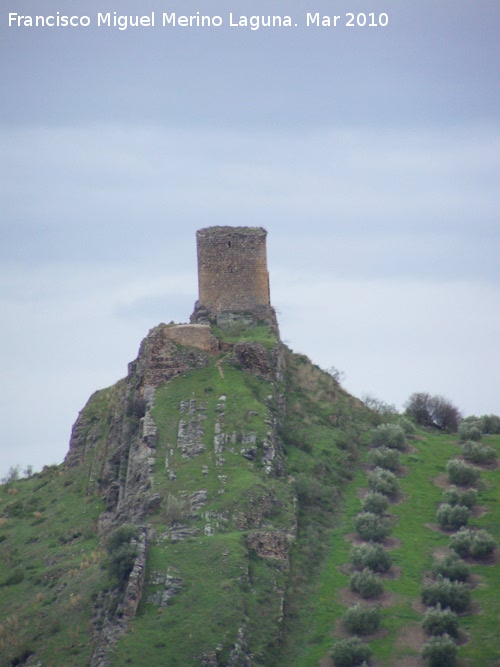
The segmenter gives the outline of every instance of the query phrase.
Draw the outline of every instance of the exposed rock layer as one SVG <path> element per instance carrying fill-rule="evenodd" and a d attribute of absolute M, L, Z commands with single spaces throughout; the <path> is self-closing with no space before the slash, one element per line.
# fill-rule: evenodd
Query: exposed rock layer
<path fill-rule="evenodd" d="M 84 465 L 89 469 L 88 492 L 99 491 L 105 502 L 105 509 L 99 520 L 99 529 L 102 540 L 117 526 L 130 523 L 140 527 L 137 555 L 125 588 L 111 592 L 109 600 L 98 600 L 96 616 L 101 618 L 95 625 L 95 648 L 90 667 L 105 667 L 110 664 L 110 651 L 129 628 L 144 590 L 144 574 L 149 539 L 172 545 L 200 534 L 200 529 L 190 523 L 203 517 L 203 534 L 208 537 L 222 531 L 252 529 L 247 538 L 247 548 L 263 559 L 280 562 L 279 573 L 288 568 L 288 553 L 296 527 L 274 529 L 268 517 L 272 516 L 277 502 L 270 490 L 263 490 L 260 502 L 246 501 L 229 514 L 203 510 L 207 500 L 207 489 L 199 489 L 178 502 L 183 521 L 174 521 L 167 533 L 156 538 L 148 522 L 148 516 L 159 510 L 162 496 L 155 490 L 154 473 L 158 435 L 152 412 L 156 388 L 189 370 L 206 367 L 213 355 L 225 350 L 242 370 L 269 382 L 268 410 L 266 420 L 266 436 L 260 440 L 254 433 L 227 431 L 225 420 L 227 409 L 225 396 L 220 397 L 213 419 L 213 457 L 219 472 L 220 494 L 225 492 L 226 475 L 223 471 L 228 453 L 241 455 L 241 460 L 252 466 L 258 464 L 265 476 L 278 477 L 284 475 L 284 458 L 278 435 L 281 400 L 277 383 L 283 378 L 284 366 L 280 341 L 271 350 L 256 342 L 220 343 L 205 325 L 184 326 L 160 325 L 150 331 L 140 347 L 138 358 L 129 364 L 127 377 L 115 386 L 112 399 L 107 406 L 106 429 L 90 408 L 100 400 L 99 393 L 91 397 L 87 408 L 81 412 L 73 430 L 66 465 L 70 467 Z M 206 404 L 193 398 L 180 402 L 176 448 L 184 459 L 192 459 L 206 452 L 205 420 L 209 417 Z M 249 642 L 244 625 L 234 635 L 228 664 L 238 667 L 248 667 L 253 664 Z M 172 570 L 163 576 L 164 588 L 148 597 L 149 603 L 166 608 L 170 598 L 180 592 L 184 584 L 182 576 Z M 276 583 L 276 622 L 279 622 L 283 602 L 281 586 Z M 200 664 L 218 664 L 215 649 L 200 657 Z M 170 481 L 175 482 L 176 474 L 170 463 L 174 450 L 169 450 L 165 463 Z M 205 465 L 202 473 L 209 474 L 209 468 Z"/>

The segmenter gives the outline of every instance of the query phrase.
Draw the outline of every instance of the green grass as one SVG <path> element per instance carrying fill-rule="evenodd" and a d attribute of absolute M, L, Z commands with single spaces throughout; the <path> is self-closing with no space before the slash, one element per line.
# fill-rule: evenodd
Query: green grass
<path fill-rule="evenodd" d="M 359 489 L 366 487 L 367 444 L 375 416 L 305 357 L 286 352 L 287 378 L 279 388 L 286 392 L 286 418 L 280 410 L 275 384 L 235 367 L 230 353 L 211 359 L 205 368 L 186 372 L 156 391 L 154 415 L 158 430 L 153 489 L 163 498 L 159 510 L 145 519 L 155 533 L 148 552 L 145 590 L 130 630 L 118 644 L 111 658 L 113 666 L 146 664 L 150 667 L 194 667 L 213 656 L 224 666 L 238 637 L 242 635 L 255 667 L 314 667 L 329 654 L 339 620 L 346 609 L 338 592 L 349 585 L 348 566 L 351 544 L 344 536 L 354 531 L 353 519 L 361 509 Z M 126 410 L 123 381 L 111 388 L 94 394 L 83 411 L 80 426 L 88 440 L 80 464 L 73 468 L 51 467 L 31 478 L 0 487 L 0 664 L 24 661 L 33 650 L 44 665 L 88 666 L 92 649 L 89 639 L 95 597 L 111 585 L 105 566 L 106 555 L 97 538 L 97 520 L 104 507 L 98 491 L 112 444 L 113 413 Z M 382 610 L 382 636 L 371 643 L 378 666 L 393 667 L 415 652 L 398 642 L 404 629 L 419 623 L 423 616 L 416 610 L 423 574 L 431 569 L 433 551 L 447 546 L 449 535 L 433 529 L 442 492 L 433 481 L 444 473 L 447 460 L 461 453 L 454 436 L 420 431 L 400 460 L 405 469 L 399 502 L 388 507 L 395 518 L 392 535 L 400 544 L 390 554 L 401 575 L 398 579 L 384 579 L 384 589 L 393 595 L 392 604 Z M 500 665 L 497 622 L 500 616 L 499 565 L 475 563 L 470 569 L 481 579 L 471 595 L 479 613 L 460 616 L 460 626 L 471 638 L 458 648 L 461 667 Z M 181 401 L 193 400 L 206 407 L 203 440 L 206 450 L 194 458 L 183 458 L 177 444 L 178 421 L 189 417 L 180 411 Z M 500 542 L 500 488 L 497 470 L 482 470 L 478 502 L 487 512 L 468 523 L 487 530 Z M 289 562 L 258 557 L 246 544 L 252 529 L 293 531 L 298 520 Z M 286 469 L 283 476 L 267 475 L 261 460 L 264 441 L 276 425 L 283 443 Z M 165 508 L 170 495 L 186 508 L 181 523 L 198 530 L 194 537 L 175 543 L 170 540 L 171 522 Z M 268 327 L 239 327 L 221 332 L 226 342 L 253 340 L 271 350 L 277 342 Z M 158 573 L 182 578 L 182 587 L 164 609 L 151 597 L 165 588 L 155 577 Z M 213 444 L 217 420 L 230 439 L 224 446 L 224 466 L 218 466 Z M 241 436 L 252 434 L 256 437 L 257 456 L 251 461 L 241 456 Z M 189 509 L 189 496 L 202 489 L 207 491 L 207 504 L 196 514 Z M 483 438 L 500 452 L 500 435 Z M 14 574 L 18 574 L 18 584 L 2 585 Z M 214 535 L 204 534 L 208 523 L 214 528 Z"/>
<path fill-rule="evenodd" d="M 233 639 L 245 618 L 244 600 L 240 592 L 242 575 L 246 572 L 246 552 L 241 533 L 187 540 L 177 544 L 153 547 L 148 560 L 148 571 L 165 571 L 171 567 L 183 580 L 183 589 L 164 610 L 146 600 L 141 603 L 140 612 L 133 624 L 133 632 L 129 633 L 120 644 L 113 658 L 113 664 L 138 664 L 147 659 L 148 665 L 199 665 L 206 647 L 219 647 L 220 654 L 227 653 L 228 648 L 224 643 L 224 636 Z M 148 590 L 149 596 L 157 587 L 151 586 Z"/>
<path fill-rule="evenodd" d="M 350 506 L 359 508 L 359 501 L 355 495 L 356 478 L 354 474 L 360 455 L 367 440 L 370 415 L 363 405 L 345 393 L 334 379 L 309 362 L 306 357 L 288 354 L 287 359 L 287 417 L 282 433 L 286 450 L 288 471 L 293 476 L 299 496 L 299 515 L 297 540 L 291 554 L 291 567 L 283 627 L 285 635 L 282 643 L 269 657 L 267 665 L 295 665 L 300 666 L 315 665 L 331 644 L 332 620 L 338 617 L 342 608 L 335 595 L 329 593 L 348 584 L 348 577 L 338 570 L 337 564 L 346 562 L 350 547 L 341 536 L 352 529 Z"/>
<path fill-rule="evenodd" d="M 443 491 L 434 484 L 434 479 L 444 472 L 446 461 L 460 453 L 454 437 L 420 432 L 419 438 L 410 442 L 418 451 L 402 455 L 402 464 L 407 467 L 406 475 L 400 479 L 402 493 L 400 502 L 390 506 L 389 511 L 397 517 L 392 536 L 400 540 L 400 546 L 391 552 L 393 564 L 402 570 L 399 579 L 384 581 L 384 588 L 396 596 L 392 605 L 383 610 L 382 621 L 385 636 L 371 643 L 378 664 L 395 665 L 406 655 L 416 654 L 414 650 L 403 648 L 397 641 L 405 626 L 421 622 L 422 617 L 412 605 L 419 600 L 423 573 L 431 569 L 433 551 L 448 545 L 449 536 L 427 526 L 436 524 L 436 509 Z M 331 546 L 320 574 L 314 599 L 309 600 L 307 607 L 308 620 L 306 635 L 308 640 L 289 664 L 302 667 L 316 667 L 319 660 L 329 652 L 336 622 L 345 610 L 338 597 L 338 591 L 348 585 L 348 577 L 339 570 L 349 561 L 350 544 L 343 537 L 353 530 L 353 518 L 361 509 L 357 488 L 366 487 L 366 476 L 359 472 L 345 493 L 342 517 L 337 527 L 331 532 Z M 476 564 L 471 570 L 482 578 L 480 585 L 473 590 L 473 602 L 479 606 L 481 613 L 460 616 L 460 627 L 471 635 L 471 640 L 459 648 L 459 656 L 465 665 L 500 665 L 500 651 L 498 647 L 498 619 L 500 615 L 500 602 L 498 591 L 500 582 L 498 566 Z M 469 521 L 469 525 L 485 528 L 500 542 L 500 521 L 498 471 L 482 471 L 481 478 L 485 487 L 479 494 L 478 504 L 486 507 L 487 513 L 478 519 Z M 490 436 L 487 441 L 500 449 L 500 438 Z"/>
<path fill-rule="evenodd" d="M 207 489 L 210 501 L 208 510 L 228 515 L 228 520 L 238 512 L 244 513 L 250 505 L 255 504 L 270 487 L 268 479 L 262 478 L 263 470 L 261 463 L 243 458 L 240 452 L 242 434 L 255 434 L 257 441 L 257 447 L 261 449 L 270 427 L 266 422 L 273 408 L 264 402 L 272 390 L 270 383 L 249 374 L 243 374 L 229 364 L 223 364 L 223 377 L 214 363 L 206 368 L 188 373 L 158 390 L 153 413 L 159 430 L 156 463 L 156 474 L 160 490 L 164 494 L 192 493 L 201 489 Z M 183 459 L 176 447 L 178 423 L 181 418 L 185 420 L 189 417 L 179 411 L 181 401 L 196 399 L 198 405 L 205 404 L 207 417 L 203 422 L 206 451 L 192 459 Z M 213 443 L 215 423 L 221 396 L 225 396 L 223 415 L 220 422 L 225 433 L 235 434 L 236 443 L 225 444 L 223 454 L 226 463 L 221 467 L 217 467 Z M 290 522 L 291 499 L 287 484 L 274 479 L 271 492 L 280 500 L 284 523 Z M 169 481 L 165 461 L 168 454 L 169 468 L 175 470 L 176 481 Z M 226 478 L 221 489 L 221 474 Z M 203 466 L 209 472 L 203 475 Z"/>
<path fill-rule="evenodd" d="M 285 572 L 280 561 L 266 560 L 252 556 L 245 543 L 247 531 L 255 526 L 273 530 L 293 526 L 295 512 L 289 482 L 284 478 L 269 478 L 257 456 L 254 462 L 246 460 L 240 453 L 242 435 L 255 434 L 257 448 L 261 450 L 274 412 L 272 383 L 234 368 L 227 357 L 222 363 L 212 360 L 206 368 L 186 373 L 157 390 L 153 415 L 158 428 L 155 486 L 166 500 L 169 494 L 181 500 L 202 489 L 207 490 L 207 502 L 197 516 L 184 517 L 181 522 L 199 530 L 195 537 L 175 543 L 163 538 L 152 544 L 148 554 L 148 584 L 132 631 L 118 645 L 113 656 L 113 665 L 136 664 L 145 659 L 151 667 L 199 665 L 203 657 L 213 652 L 224 665 L 242 627 L 249 639 L 256 666 L 264 657 L 268 643 L 273 640 L 280 611 L 280 592 L 284 587 Z M 203 422 L 205 451 L 193 458 L 183 458 L 176 445 L 179 420 L 188 420 L 190 416 L 180 410 L 181 402 L 194 400 L 205 408 Z M 166 572 L 170 566 L 183 581 L 183 587 L 164 610 L 151 602 L 151 595 L 158 589 L 151 574 L 155 572 Z M 223 432 L 236 437 L 224 445 L 224 465 L 217 466 L 213 439 L 217 420 Z M 150 518 L 160 536 L 168 532 L 167 517 L 161 512 Z M 208 536 L 204 534 L 208 514 L 217 534 Z M 169 479 L 169 471 L 174 471 L 176 479 Z M 168 454 L 168 471 L 164 464 Z"/>
<path fill-rule="evenodd" d="M 467 632 L 471 634 L 471 641 L 459 649 L 459 656 L 468 661 L 468 665 L 500 665 L 500 646 L 498 640 L 498 620 L 500 616 L 500 565 L 476 564 L 470 570 L 481 578 L 479 584 L 472 592 L 473 602 L 479 606 L 478 613 L 463 618 L 460 622 L 461 627 Z M 482 470 L 481 479 L 485 488 L 478 496 L 478 504 L 484 507 L 486 513 L 479 518 L 470 520 L 469 525 L 479 527 L 488 531 L 500 546 L 500 497 L 499 470 Z M 500 436 L 484 436 L 483 443 L 492 444 L 500 454 Z"/>
<path fill-rule="evenodd" d="M 0 590 L 0 655 L 6 661 L 14 660 L 35 651 L 44 664 L 62 664 L 70 654 L 72 666 L 88 665 L 90 653 L 87 631 L 92 609 L 92 595 L 105 586 L 105 577 L 100 565 L 101 559 L 96 532 L 96 521 L 103 505 L 96 496 L 85 497 L 81 492 L 81 480 L 77 471 L 68 471 L 64 476 L 59 468 L 53 467 L 30 478 L 0 487 L 0 513 L 3 517 L 0 534 L 6 537 L 0 544 L 0 584 L 17 568 L 23 572 L 25 578 L 17 585 L 3 586 Z"/>
<path fill-rule="evenodd" d="M 232 325 L 221 328 L 216 326 L 212 327 L 214 334 L 223 341 L 233 344 L 239 342 L 253 342 L 262 344 L 268 350 L 274 348 L 277 343 L 276 337 L 272 332 L 269 326 L 261 324 L 254 326 L 245 326 L 243 322 L 239 321 Z"/>

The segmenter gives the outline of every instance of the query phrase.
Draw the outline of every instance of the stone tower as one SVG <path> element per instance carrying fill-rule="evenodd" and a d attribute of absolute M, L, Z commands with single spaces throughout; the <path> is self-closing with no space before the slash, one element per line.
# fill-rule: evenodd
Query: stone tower
<path fill-rule="evenodd" d="M 245 313 L 263 321 L 271 323 L 275 320 L 274 312 L 270 305 L 269 274 L 267 268 L 266 241 L 267 231 L 259 227 L 233 227 L 226 226 L 205 228 L 197 231 L 197 245 L 199 296 L 191 321 L 200 323 L 212 321 L 220 324 L 241 319 L 241 314 Z"/>

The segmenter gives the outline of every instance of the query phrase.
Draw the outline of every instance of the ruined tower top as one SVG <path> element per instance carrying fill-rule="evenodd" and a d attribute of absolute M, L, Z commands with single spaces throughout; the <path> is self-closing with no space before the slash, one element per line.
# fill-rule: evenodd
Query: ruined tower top
<path fill-rule="evenodd" d="M 236 227 L 222 226 L 200 229 L 197 233 L 197 244 L 199 297 L 192 320 L 199 322 L 205 320 L 219 321 L 225 318 L 223 314 L 234 313 L 250 313 L 265 321 L 272 310 L 270 306 L 269 276 L 267 268 L 266 243 L 267 231 L 260 227 Z"/>

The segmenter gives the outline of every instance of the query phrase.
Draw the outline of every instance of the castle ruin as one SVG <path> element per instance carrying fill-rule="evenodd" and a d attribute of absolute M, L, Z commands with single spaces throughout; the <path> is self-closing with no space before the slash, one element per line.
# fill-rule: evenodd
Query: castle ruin
<path fill-rule="evenodd" d="M 197 245 L 199 298 L 190 322 L 202 324 L 212 322 L 221 325 L 239 320 L 262 321 L 271 324 L 275 324 L 275 314 L 270 304 L 269 274 L 267 268 L 266 238 L 268 232 L 260 227 L 240 227 L 218 226 L 197 230 Z"/>

